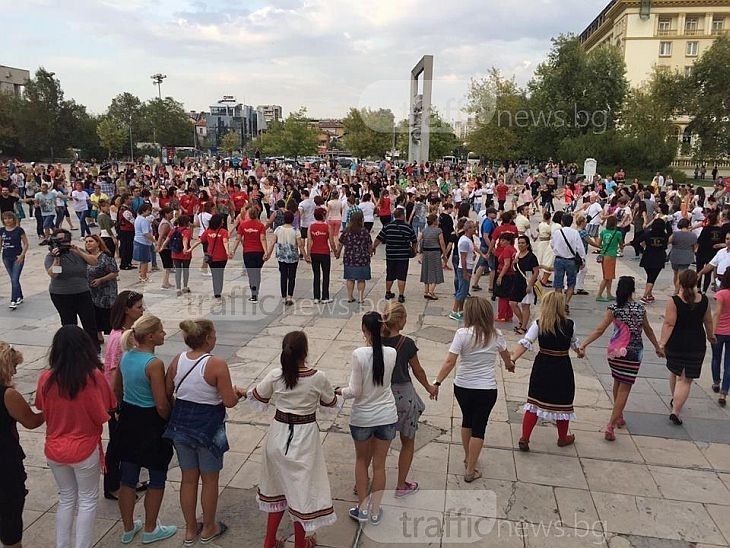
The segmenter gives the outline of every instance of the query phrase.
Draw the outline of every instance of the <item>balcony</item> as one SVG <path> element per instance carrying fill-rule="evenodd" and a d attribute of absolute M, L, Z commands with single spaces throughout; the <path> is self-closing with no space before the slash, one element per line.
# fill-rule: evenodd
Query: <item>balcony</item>
<path fill-rule="evenodd" d="M 668 36 L 677 36 L 678 33 L 677 29 L 659 29 L 657 32 L 657 36 L 661 37 Z"/>
<path fill-rule="evenodd" d="M 684 31 L 684 35 L 687 36 L 699 36 L 704 35 L 704 29 L 698 28 L 685 28 Z"/>
<path fill-rule="evenodd" d="M 712 34 L 713 36 L 730 35 L 730 29 L 712 29 Z"/>

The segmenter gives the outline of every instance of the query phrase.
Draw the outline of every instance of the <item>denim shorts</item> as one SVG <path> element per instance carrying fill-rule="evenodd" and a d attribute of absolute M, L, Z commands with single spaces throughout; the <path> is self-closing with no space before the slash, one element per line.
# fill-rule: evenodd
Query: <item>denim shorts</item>
<path fill-rule="evenodd" d="M 464 302 L 469 293 L 470 280 L 464 279 L 462 268 L 458 268 L 455 272 L 455 279 L 458 283 L 458 288 L 455 294 L 455 300 L 460 302 Z"/>
<path fill-rule="evenodd" d="M 384 441 L 392 441 L 396 435 L 396 421 L 395 423 L 370 427 L 361 427 L 350 425 L 351 434 L 354 441 L 367 441 L 373 436 L 379 440 Z"/>
<path fill-rule="evenodd" d="M 578 268 L 574 259 L 568 258 L 556 257 L 554 261 L 554 276 L 553 287 L 556 289 L 564 289 L 564 278 L 567 277 L 567 288 L 570 289 L 575 288 Z"/>
<path fill-rule="evenodd" d="M 197 469 L 202 473 L 211 473 L 220 471 L 223 467 L 223 455 L 219 457 L 215 455 L 206 447 L 175 442 L 174 446 L 178 459 L 180 469 L 184 471 L 188 470 Z"/>
<path fill-rule="evenodd" d="M 141 466 L 133 462 L 122 461 L 120 464 L 120 483 L 127 487 L 136 488 L 140 476 Z M 149 480 L 148 487 L 152 489 L 164 489 L 167 477 L 167 470 L 148 470 L 149 474 Z"/>

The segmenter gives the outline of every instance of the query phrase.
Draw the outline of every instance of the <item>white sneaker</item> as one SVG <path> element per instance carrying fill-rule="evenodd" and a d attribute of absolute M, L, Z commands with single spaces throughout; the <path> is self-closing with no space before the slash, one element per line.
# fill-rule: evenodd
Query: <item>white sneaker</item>
<path fill-rule="evenodd" d="M 211 272 L 208 270 L 204 270 L 206 271 L 201 271 L 201 275 L 206 276 L 212 276 Z"/>
<path fill-rule="evenodd" d="M 24 299 L 22 297 L 18 299 L 16 299 L 15 304 L 18 305 L 22 303 Z"/>
<path fill-rule="evenodd" d="M 319 301 L 321 304 L 325 304 L 332 303 L 333 301 L 333 299 L 329 298 L 327 299 L 322 299 Z"/>
<path fill-rule="evenodd" d="M 10 301 L 9 305 L 9 309 L 14 310 L 17 308 L 17 302 L 15 301 Z"/>

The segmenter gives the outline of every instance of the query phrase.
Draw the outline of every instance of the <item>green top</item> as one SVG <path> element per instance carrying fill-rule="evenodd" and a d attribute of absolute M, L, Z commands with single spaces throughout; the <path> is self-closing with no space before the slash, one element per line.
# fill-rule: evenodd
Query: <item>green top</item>
<path fill-rule="evenodd" d="M 611 229 L 605 229 L 600 232 L 601 248 L 601 254 L 610 257 L 617 257 L 621 240 L 621 231 L 617 229 L 609 230 Z"/>

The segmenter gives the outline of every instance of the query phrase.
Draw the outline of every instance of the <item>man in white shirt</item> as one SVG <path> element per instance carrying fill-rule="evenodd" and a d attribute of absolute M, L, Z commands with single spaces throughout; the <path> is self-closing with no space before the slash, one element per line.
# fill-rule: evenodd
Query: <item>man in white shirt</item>
<path fill-rule="evenodd" d="M 302 189 L 301 194 L 303 199 L 298 206 L 300 218 L 300 230 L 302 239 L 307 240 L 308 229 L 312 222 L 314 222 L 314 212 L 316 205 L 310 195 L 310 191 L 307 189 Z"/>
<path fill-rule="evenodd" d="M 562 228 L 553 232 L 550 243 L 555 256 L 554 265 L 554 279 L 553 286 L 556 291 L 563 291 L 565 280 L 567 276 L 566 303 L 566 313 L 570 313 L 568 304 L 574 292 L 578 270 L 585 267 L 586 253 L 582 240 L 578 231 L 571 227 L 573 220 L 572 214 L 565 213 L 561 219 Z M 580 267 L 576 257 L 580 257 Z"/>
<path fill-rule="evenodd" d="M 591 193 L 589 197 L 589 204 L 585 211 L 586 218 L 589 220 L 586 229 L 589 236 L 593 238 L 597 237 L 600 231 L 600 226 L 602 221 L 601 217 L 603 210 L 603 208 L 598 200 L 598 195 L 595 193 Z"/>

